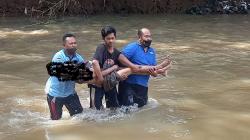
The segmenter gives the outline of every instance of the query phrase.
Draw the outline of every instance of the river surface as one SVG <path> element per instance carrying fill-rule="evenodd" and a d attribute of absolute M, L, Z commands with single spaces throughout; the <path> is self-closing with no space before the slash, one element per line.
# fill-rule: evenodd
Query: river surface
<path fill-rule="evenodd" d="M 199 16 L 163 15 L 153 16 L 132 15 L 127 17 L 113 16 L 94 16 L 86 18 L 77 17 L 73 18 L 65 18 L 49 24 L 37 24 L 28 18 L 0 18 L 0 123 L 0 139 L 5 140 L 88 140 L 178 140 L 248 140 L 250 136 L 250 30 L 250 16 L 235 15 L 229 16 Z M 151 78 L 149 88 L 149 104 L 140 109 L 132 105 L 130 113 L 125 113 L 123 108 L 112 114 L 109 110 L 97 111 L 89 109 L 89 92 L 86 85 L 77 85 L 77 91 L 84 109 L 83 113 L 71 118 L 64 108 L 63 117 L 60 121 L 53 121 L 49 119 L 49 112 L 44 91 L 45 83 L 48 77 L 45 66 L 51 59 L 54 53 L 62 48 L 62 35 L 67 32 L 72 32 L 76 34 L 78 43 L 78 52 L 87 59 L 91 59 L 97 45 L 102 42 L 100 31 L 103 25 L 112 25 L 118 29 L 116 47 L 120 49 L 126 44 L 136 39 L 137 28 L 147 27 L 151 30 L 153 41 L 152 45 L 156 49 L 159 63 L 165 56 L 170 55 L 174 61 L 173 66 L 166 77 Z"/>

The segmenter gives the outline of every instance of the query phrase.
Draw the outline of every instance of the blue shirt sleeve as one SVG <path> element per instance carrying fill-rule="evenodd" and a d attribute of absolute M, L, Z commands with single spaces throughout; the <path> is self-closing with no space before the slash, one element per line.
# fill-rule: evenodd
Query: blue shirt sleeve
<path fill-rule="evenodd" d="M 62 55 L 58 52 L 53 56 L 52 61 L 53 62 L 63 63 L 64 61 L 63 55 Z"/>
<path fill-rule="evenodd" d="M 129 44 L 122 49 L 122 54 L 126 56 L 124 57 L 127 57 L 128 59 L 132 59 L 131 58 L 134 54 L 136 51 L 136 46 L 133 45 L 133 44 Z"/>

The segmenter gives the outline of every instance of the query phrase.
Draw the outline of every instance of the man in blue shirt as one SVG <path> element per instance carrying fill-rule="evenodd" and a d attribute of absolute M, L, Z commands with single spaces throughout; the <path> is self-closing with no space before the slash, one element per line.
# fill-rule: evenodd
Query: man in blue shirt
<path fill-rule="evenodd" d="M 101 33 L 103 41 L 103 43 L 99 44 L 96 49 L 96 51 L 93 57 L 93 61 L 97 61 L 102 71 L 101 72 L 104 78 L 103 82 L 102 87 L 98 87 L 91 85 L 90 86 L 90 107 L 99 110 L 103 108 L 102 104 L 102 100 L 105 94 L 106 106 L 106 107 L 111 109 L 112 110 L 113 110 L 120 106 L 117 98 L 118 96 L 116 85 L 120 80 L 124 80 L 127 76 L 129 74 L 133 72 L 143 73 L 147 73 L 148 70 L 145 67 L 140 69 L 139 66 L 135 65 L 128 60 L 124 55 L 121 55 L 121 52 L 117 49 L 115 47 L 116 34 L 116 30 L 114 27 L 110 26 L 106 26 L 102 28 Z M 119 70 L 119 69 L 118 65 L 121 63 L 126 66 L 130 68 L 128 69 Z M 95 92 L 92 93 L 93 86 L 95 88 Z"/>
<path fill-rule="evenodd" d="M 50 111 L 52 121 L 53 120 L 57 120 L 61 118 L 62 114 L 62 109 L 63 105 L 65 105 L 69 112 L 71 116 L 82 112 L 84 110 L 83 109 L 79 100 L 79 98 L 75 90 L 75 81 L 59 81 L 57 77 L 53 76 L 50 76 L 46 84 L 45 91 L 47 95 L 47 99 Z M 56 53 L 53 57 L 52 62 L 60 62 L 62 63 L 72 61 L 79 63 L 83 63 L 85 61 L 84 60 L 80 55 L 76 53 L 77 48 L 76 50 L 77 45 L 75 36 L 72 34 L 65 34 L 63 37 L 63 43 L 64 49 L 63 49 Z"/>
<path fill-rule="evenodd" d="M 141 107 L 147 104 L 148 98 L 148 83 L 150 75 L 144 75 L 132 74 L 124 81 L 119 83 L 119 101 L 121 105 L 130 106 L 128 105 L 133 105 L 134 103 L 138 104 L 138 107 Z M 129 44 L 123 48 L 122 53 L 124 56 L 128 58 L 128 60 L 137 65 L 151 66 L 155 66 L 157 64 L 155 51 L 151 46 L 151 44 L 152 40 L 150 31 L 146 28 L 141 28 L 143 29 L 138 30 L 138 41 Z M 150 74 L 154 76 L 155 74 L 153 69 Z"/>

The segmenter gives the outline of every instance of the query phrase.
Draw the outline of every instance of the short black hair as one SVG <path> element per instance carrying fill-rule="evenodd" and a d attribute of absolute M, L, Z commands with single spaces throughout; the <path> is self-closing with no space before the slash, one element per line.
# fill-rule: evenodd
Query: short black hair
<path fill-rule="evenodd" d="M 73 38 L 77 37 L 73 34 L 71 33 L 65 33 L 63 36 L 62 41 L 65 42 L 67 37 L 75 37 Z"/>
<path fill-rule="evenodd" d="M 101 29 L 101 34 L 103 39 L 108 35 L 112 33 L 114 33 L 115 38 L 116 36 L 116 29 L 114 27 L 110 26 L 106 26 Z"/>

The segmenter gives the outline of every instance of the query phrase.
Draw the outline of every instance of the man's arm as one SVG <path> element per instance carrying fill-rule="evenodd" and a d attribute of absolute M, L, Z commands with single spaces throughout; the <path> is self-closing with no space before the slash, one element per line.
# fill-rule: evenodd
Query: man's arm
<path fill-rule="evenodd" d="M 140 67 L 136 65 L 131 62 L 122 54 L 120 54 L 118 58 L 119 62 L 120 62 L 124 65 L 130 68 L 131 68 L 132 71 L 135 72 L 139 71 Z"/>
<path fill-rule="evenodd" d="M 118 65 L 113 65 L 113 66 L 102 71 L 101 70 L 102 76 L 105 76 L 109 74 L 114 71 L 115 71 L 119 68 Z"/>
<path fill-rule="evenodd" d="M 104 80 L 101 70 L 99 63 L 99 61 L 94 59 L 92 62 L 93 67 L 97 82 L 98 83 L 100 83 L 100 85 L 103 81 Z"/>
<path fill-rule="evenodd" d="M 131 68 L 132 72 L 132 73 L 137 74 L 144 74 L 148 75 L 157 76 L 157 73 L 155 71 L 155 66 L 148 66 L 138 65 L 134 64 L 127 59 L 123 54 L 120 54 L 118 60 L 124 65 L 130 68 Z"/>

